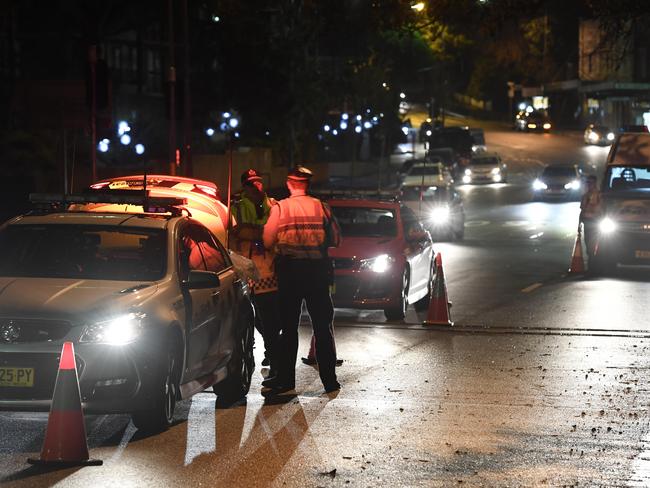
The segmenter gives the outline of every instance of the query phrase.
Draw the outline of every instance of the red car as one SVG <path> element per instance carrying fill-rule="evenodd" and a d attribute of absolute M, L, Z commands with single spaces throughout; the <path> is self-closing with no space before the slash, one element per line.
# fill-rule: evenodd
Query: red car
<path fill-rule="evenodd" d="M 419 310 L 428 307 L 429 296 L 435 272 L 433 267 L 434 253 L 431 237 L 421 224 L 413 211 L 398 201 L 348 198 L 328 200 L 341 228 L 342 238 L 340 246 L 329 251 L 334 264 L 334 281 L 333 300 L 336 308 L 382 309 L 388 321 L 404 319 L 408 304 L 414 304 Z"/>

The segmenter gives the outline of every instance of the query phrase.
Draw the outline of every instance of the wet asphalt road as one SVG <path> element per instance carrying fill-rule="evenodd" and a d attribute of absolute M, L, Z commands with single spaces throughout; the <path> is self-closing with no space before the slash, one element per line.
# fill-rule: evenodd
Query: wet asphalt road
<path fill-rule="evenodd" d="M 411 309 L 404 323 L 387 323 L 381 312 L 337 311 L 337 350 L 345 362 L 338 370 L 343 389 L 336 395 L 324 395 L 315 368 L 298 365 L 297 396 L 266 404 L 259 391 L 262 375 L 256 372 L 247 403 L 223 410 L 215 408 L 215 395 L 207 392 L 179 404 L 176 424 L 165 434 L 142 437 L 124 416 L 90 416 L 86 418 L 92 457 L 104 459 L 104 466 L 43 472 L 28 467 L 24 460 L 40 451 L 46 415 L 0 413 L 0 474 L 3 486 L 292 486 L 301 487 L 384 486 L 650 486 L 650 463 L 648 351 L 650 336 L 645 313 L 650 279 L 648 271 L 623 269 L 614 278 L 592 279 L 566 275 L 577 224 L 577 202 L 531 202 L 530 183 L 545 164 L 553 162 L 581 162 L 587 171 L 596 171 L 603 163 L 607 148 L 584 148 L 579 134 L 517 134 L 507 131 L 486 133 L 488 147 L 501 153 L 511 171 L 508 185 L 461 186 L 467 214 L 466 239 L 461 243 L 440 243 L 455 327 L 423 328 L 421 316 Z M 306 353 L 309 330 L 301 330 L 301 352 Z"/>

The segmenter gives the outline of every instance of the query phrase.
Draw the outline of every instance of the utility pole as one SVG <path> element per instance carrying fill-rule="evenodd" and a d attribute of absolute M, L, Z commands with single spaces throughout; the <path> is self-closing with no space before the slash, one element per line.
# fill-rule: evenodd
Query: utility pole
<path fill-rule="evenodd" d="M 96 111 L 96 97 L 97 99 L 96 85 L 97 47 L 94 44 L 89 46 L 88 55 L 90 70 L 90 80 L 91 100 L 90 115 L 91 137 L 91 151 L 92 173 L 92 182 L 97 181 L 97 172 L 96 168 L 97 164 L 97 156 Z"/>
<path fill-rule="evenodd" d="M 176 82 L 175 55 L 174 30 L 173 0 L 168 0 L 168 32 L 169 54 L 169 69 L 168 74 L 169 96 L 169 153 L 170 175 L 176 175 L 176 102 L 175 98 Z"/>
<path fill-rule="evenodd" d="M 185 176 L 193 176 L 192 154 L 191 145 L 192 132 L 191 107 L 190 78 L 190 63 L 189 32 L 188 7 L 188 0 L 182 0 L 182 13 L 184 45 L 184 124 L 184 137 L 183 141 L 184 147 L 184 161 L 185 165 L 184 172 Z"/>

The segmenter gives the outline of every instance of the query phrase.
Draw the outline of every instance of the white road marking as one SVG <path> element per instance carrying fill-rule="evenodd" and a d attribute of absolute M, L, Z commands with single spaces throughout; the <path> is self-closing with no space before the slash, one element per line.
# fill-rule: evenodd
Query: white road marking
<path fill-rule="evenodd" d="M 187 467 L 198 456 L 205 453 L 213 453 L 216 449 L 215 418 L 215 397 L 212 395 L 196 395 L 192 398 L 187 420 L 187 440 L 184 464 Z"/>
<path fill-rule="evenodd" d="M 543 284 L 541 283 L 535 283 L 521 290 L 521 292 L 526 293 L 532 292 L 533 291 L 543 286 Z"/>
<path fill-rule="evenodd" d="M 544 232 L 539 232 L 539 233 L 529 236 L 529 239 L 536 239 L 544 235 Z"/>

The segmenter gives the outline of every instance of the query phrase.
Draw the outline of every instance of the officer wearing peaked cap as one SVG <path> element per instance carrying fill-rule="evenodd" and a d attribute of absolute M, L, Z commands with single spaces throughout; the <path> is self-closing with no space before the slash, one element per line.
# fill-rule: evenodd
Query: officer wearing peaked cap
<path fill-rule="evenodd" d="M 307 193 L 313 173 L 303 166 L 298 166 L 289 172 L 286 183 L 290 193 L 290 197 L 280 201 L 272 209 L 264 230 L 263 238 L 265 246 L 277 250 L 276 269 L 279 287 L 279 299 L 283 329 L 280 339 L 280 358 L 277 375 L 261 383 L 272 394 L 293 390 L 295 383 L 295 368 L 298 346 L 298 329 L 303 300 L 305 300 L 311 320 L 316 341 L 316 352 L 320 377 L 326 392 L 332 392 L 340 389 L 335 370 L 336 356 L 333 337 L 330 330 L 334 314 L 329 288 L 331 273 L 330 262 L 327 256 L 327 247 L 338 246 L 340 233 L 338 226 L 328 206 Z"/>
<path fill-rule="evenodd" d="M 256 314 L 256 328 L 263 338 L 265 350 L 265 357 L 262 366 L 270 366 L 270 373 L 274 371 L 275 365 L 274 358 L 280 331 L 277 293 L 278 287 L 277 278 L 274 268 L 274 255 L 272 251 L 265 249 L 262 239 L 264 225 L 268 219 L 271 208 L 276 202 L 268 197 L 264 189 L 262 177 L 257 170 L 250 168 L 241 175 L 242 190 L 238 199 L 232 204 L 237 224 L 233 229 L 230 247 L 238 253 L 252 260 L 255 264 L 261 277 L 256 281 L 251 282 L 251 287 L 253 291 Z"/>

